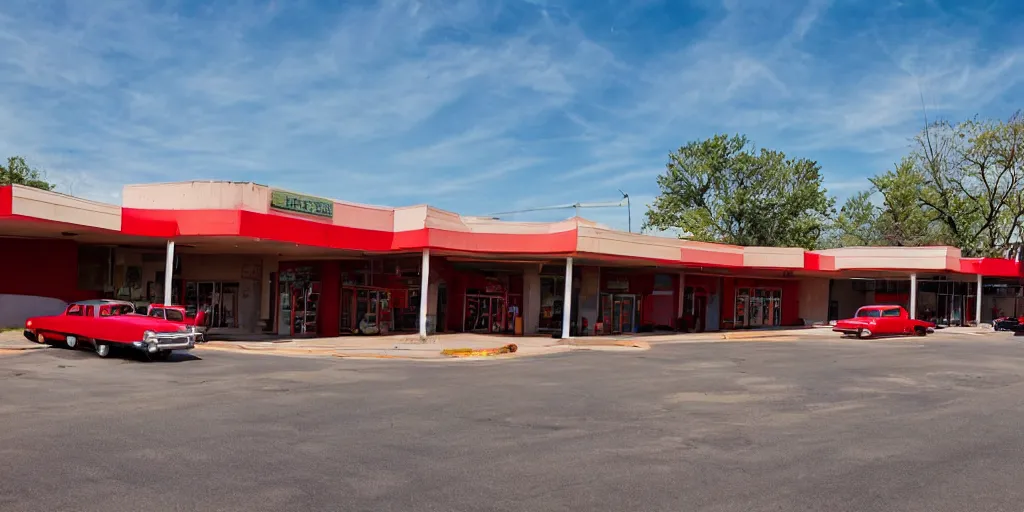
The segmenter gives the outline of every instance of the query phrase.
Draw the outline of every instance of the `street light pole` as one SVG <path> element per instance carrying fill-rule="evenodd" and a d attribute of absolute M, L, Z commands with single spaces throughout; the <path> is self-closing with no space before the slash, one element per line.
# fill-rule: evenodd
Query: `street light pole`
<path fill-rule="evenodd" d="M 627 204 L 627 208 L 628 230 L 631 234 L 631 208 L 629 195 L 620 190 L 619 191 L 622 195 L 625 200 Z"/>

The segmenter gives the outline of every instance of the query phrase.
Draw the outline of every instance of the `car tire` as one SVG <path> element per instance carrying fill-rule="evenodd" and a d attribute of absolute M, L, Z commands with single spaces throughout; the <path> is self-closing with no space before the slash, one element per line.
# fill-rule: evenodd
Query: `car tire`
<path fill-rule="evenodd" d="M 78 344 L 77 337 L 73 336 L 67 336 L 65 340 L 65 343 L 68 348 L 73 350 L 76 349 L 76 348 Z"/>
<path fill-rule="evenodd" d="M 40 344 L 46 344 L 47 341 L 45 337 L 42 333 L 37 333 L 35 341 Z"/>
<path fill-rule="evenodd" d="M 915 327 L 914 330 L 914 334 L 917 336 L 922 336 L 922 337 L 927 335 L 927 330 L 923 327 Z"/>
<path fill-rule="evenodd" d="M 111 347 L 109 343 L 99 341 L 95 341 L 95 350 L 97 355 L 101 358 L 105 358 L 110 355 Z"/>
<path fill-rule="evenodd" d="M 860 329 L 857 333 L 857 337 L 860 339 L 864 339 L 869 338 L 872 336 L 872 332 L 870 330 L 866 329 Z"/>

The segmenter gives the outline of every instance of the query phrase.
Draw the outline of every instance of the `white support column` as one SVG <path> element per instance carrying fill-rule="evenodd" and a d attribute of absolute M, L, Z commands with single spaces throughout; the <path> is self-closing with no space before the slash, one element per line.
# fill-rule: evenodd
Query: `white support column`
<path fill-rule="evenodd" d="M 983 277 L 980 273 L 977 276 L 976 307 L 975 322 L 977 326 L 981 326 L 982 303 L 982 299 Z"/>
<path fill-rule="evenodd" d="M 163 305 L 172 305 L 172 286 L 173 270 L 175 246 L 175 242 L 168 239 L 166 251 L 165 272 Z"/>
<path fill-rule="evenodd" d="M 572 304 L 572 288 L 573 266 L 573 257 L 566 257 L 565 283 L 564 290 L 563 311 L 562 328 L 561 339 L 567 339 L 570 337 L 570 328 Z"/>
<path fill-rule="evenodd" d="M 419 336 L 421 340 L 426 340 L 427 336 L 427 316 L 428 302 L 430 253 L 429 249 L 423 249 L 422 253 L 421 274 L 420 300 L 419 311 Z"/>
<path fill-rule="evenodd" d="M 916 273 L 910 275 L 910 309 L 909 313 L 911 319 L 916 319 L 917 299 L 917 277 Z"/>

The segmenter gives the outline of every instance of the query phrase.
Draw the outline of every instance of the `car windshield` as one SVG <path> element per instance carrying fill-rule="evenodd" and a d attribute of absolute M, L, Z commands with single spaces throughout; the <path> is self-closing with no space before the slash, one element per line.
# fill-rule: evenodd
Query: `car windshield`
<path fill-rule="evenodd" d="M 172 309 L 166 309 L 165 311 L 166 315 L 166 319 L 170 321 L 176 321 L 176 322 L 184 320 L 184 316 L 182 312 L 178 310 Z"/>
<path fill-rule="evenodd" d="M 857 311 L 855 316 L 859 318 L 866 318 L 864 317 L 876 318 L 881 316 L 881 311 L 877 309 L 861 309 Z"/>

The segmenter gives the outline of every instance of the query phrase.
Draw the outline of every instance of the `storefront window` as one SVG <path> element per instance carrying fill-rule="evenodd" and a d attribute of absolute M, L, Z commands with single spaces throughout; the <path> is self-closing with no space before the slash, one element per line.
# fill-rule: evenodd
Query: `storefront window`
<path fill-rule="evenodd" d="M 774 288 L 737 288 L 734 315 L 734 324 L 736 328 L 747 327 L 780 326 L 782 322 L 781 295 L 781 290 Z"/>
<path fill-rule="evenodd" d="M 539 329 L 549 331 L 560 331 L 562 324 L 564 297 L 564 291 L 565 281 L 563 276 L 540 276 L 541 300 Z"/>

